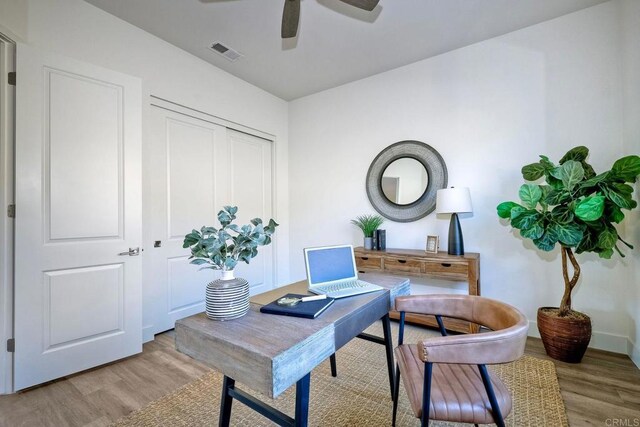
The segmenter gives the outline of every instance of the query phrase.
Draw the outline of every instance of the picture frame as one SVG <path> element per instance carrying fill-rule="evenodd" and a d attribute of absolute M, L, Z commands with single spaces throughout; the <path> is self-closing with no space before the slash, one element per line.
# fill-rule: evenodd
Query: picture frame
<path fill-rule="evenodd" d="M 427 236 L 426 247 L 425 252 L 430 253 L 436 253 L 438 252 L 439 244 L 439 236 L 435 236 L 429 235 Z"/>

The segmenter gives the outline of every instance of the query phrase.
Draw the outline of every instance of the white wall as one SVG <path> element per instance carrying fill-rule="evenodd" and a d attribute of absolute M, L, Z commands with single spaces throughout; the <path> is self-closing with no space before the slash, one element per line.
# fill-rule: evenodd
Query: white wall
<path fill-rule="evenodd" d="M 292 279 L 304 278 L 302 247 L 344 242 L 361 245 L 361 235 L 348 221 L 359 214 L 373 212 L 364 188 L 366 170 L 376 154 L 390 144 L 405 139 L 418 139 L 436 148 L 446 161 L 451 186 L 470 186 L 475 214 L 461 220 L 467 252 L 481 252 L 482 294 L 513 303 L 535 322 L 537 306 L 558 306 L 563 288 L 559 250 L 547 254 L 536 251 L 531 243 L 520 238 L 499 221 L 494 207 L 503 200 L 515 200 L 522 181 L 519 168 L 545 154 L 557 161 L 571 147 L 583 144 L 591 148 L 590 160 L 597 171 L 609 168 L 616 159 L 627 153 L 623 144 L 623 125 L 618 3 L 610 2 L 295 101 L 290 104 L 290 171 L 291 267 Z M 592 316 L 595 334 L 591 345 L 620 352 L 627 352 L 628 315 L 622 311 L 629 286 L 630 258 L 602 261 L 590 254 L 578 256 L 584 272 L 575 294 L 574 307 Z M 437 234 L 446 250 L 448 217 L 432 215 L 413 223 L 385 223 L 388 247 L 424 248 L 426 235 Z"/>
<path fill-rule="evenodd" d="M 624 128 L 624 140 L 626 152 L 640 155 L 640 2 L 636 0 L 620 0 L 620 14 L 622 25 L 622 71 L 624 86 L 623 96 Z M 630 263 L 633 267 L 630 273 L 629 284 L 629 292 L 626 306 L 623 310 L 628 317 L 629 339 L 628 354 L 640 368 L 640 210 L 635 210 L 629 215 L 627 225 L 627 235 L 636 249 L 630 256 Z M 640 184 L 636 184 L 635 200 L 640 202 Z"/>
<path fill-rule="evenodd" d="M 149 96 L 153 95 L 275 136 L 276 141 L 277 187 L 276 219 L 283 225 L 278 230 L 275 242 L 277 255 L 280 260 L 277 283 L 287 283 L 289 274 L 288 269 L 289 220 L 288 211 L 288 111 L 286 102 L 191 55 L 81 0 L 0 0 L 0 32 L 8 34 L 31 45 L 94 64 L 143 78 L 143 137 L 148 136 Z"/>

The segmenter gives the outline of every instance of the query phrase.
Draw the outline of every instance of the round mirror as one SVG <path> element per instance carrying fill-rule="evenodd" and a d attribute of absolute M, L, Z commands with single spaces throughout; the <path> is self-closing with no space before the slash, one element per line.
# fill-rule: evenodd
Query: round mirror
<path fill-rule="evenodd" d="M 428 182 L 428 176 L 427 171 L 423 164 L 414 158 L 406 157 L 394 161 L 385 168 L 381 180 L 381 185 L 384 196 L 391 202 L 400 205 L 408 205 L 415 202 L 423 195 L 427 188 Z"/>
<path fill-rule="evenodd" d="M 393 144 L 381 151 L 371 163 L 366 179 L 366 188 L 368 197 L 375 210 L 383 216 L 393 221 L 402 222 L 416 221 L 432 212 L 435 208 L 437 190 L 447 187 L 447 169 L 443 159 L 435 149 L 424 143 L 412 140 L 408 140 Z"/>

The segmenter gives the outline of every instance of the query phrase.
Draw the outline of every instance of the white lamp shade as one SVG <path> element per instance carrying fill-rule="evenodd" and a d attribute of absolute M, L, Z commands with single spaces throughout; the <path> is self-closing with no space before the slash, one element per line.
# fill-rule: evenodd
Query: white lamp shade
<path fill-rule="evenodd" d="M 460 213 L 473 212 L 473 211 L 469 188 L 465 187 L 459 187 L 453 188 L 441 189 L 437 191 L 436 210 L 437 213 Z"/>

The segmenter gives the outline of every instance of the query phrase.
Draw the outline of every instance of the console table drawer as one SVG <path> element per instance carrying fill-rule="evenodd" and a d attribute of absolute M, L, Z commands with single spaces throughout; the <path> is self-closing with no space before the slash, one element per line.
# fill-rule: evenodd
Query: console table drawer
<path fill-rule="evenodd" d="M 356 264 L 358 268 L 365 269 L 373 269 L 382 270 L 382 258 L 373 256 L 356 256 Z"/>
<path fill-rule="evenodd" d="M 452 277 L 450 278 L 458 277 L 462 280 L 467 280 L 468 274 L 468 263 L 447 262 L 425 261 L 424 263 L 425 269 L 424 273 L 427 274 L 437 276 Z"/>
<path fill-rule="evenodd" d="M 423 262 L 419 260 L 408 258 L 402 258 L 384 257 L 384 270 L 391 272 L 397 272 L 414 273 L 418 274 L 422 272 L 422 268 Z"/>

